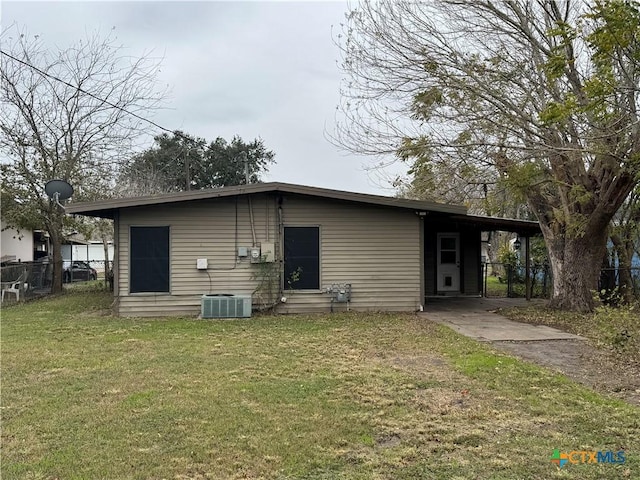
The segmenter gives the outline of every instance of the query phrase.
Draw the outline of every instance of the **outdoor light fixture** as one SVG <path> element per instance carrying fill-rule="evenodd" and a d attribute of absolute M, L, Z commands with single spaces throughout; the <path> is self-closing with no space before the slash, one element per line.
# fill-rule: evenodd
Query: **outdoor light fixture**
<path fill-rule="evenodd" d="M 519 238 L 516 238 L 513 245 L 515 250 L 519 250 L 521 246 L 521 242 Z"/>

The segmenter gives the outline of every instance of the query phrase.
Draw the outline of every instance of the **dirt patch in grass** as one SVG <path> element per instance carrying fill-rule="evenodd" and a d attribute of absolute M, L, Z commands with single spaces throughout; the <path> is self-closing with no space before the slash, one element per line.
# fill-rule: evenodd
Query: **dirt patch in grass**
<path fill-rule="evenodd" d="M 568 377 L 602 392 L 616 396 L 636 405 L 640 405 L 640 364 L 622 361 L 620 357 L 608 352 L 596 349 L 588 341 L 574 340 L 550 340 L 548 341 L 516 342 L 492 342 L 493 346 L 500 349 L 537 364 L 555 369 Z"/>
<path fill-rule="evenodd" d="M 575 341 L 493 342 L 494 346 L 514 354 L 524 359 L 552 368 L 581 383 L 592 387 L 598 391 L 613 395 L 640 406 L 640 309 L 636 305 L 619 308 L 601 307 L 591 314 L 582 314 L 555 311 L 541 306 L 530 307 L 505 309 L 499 312 L 512 320 L 538 325 L 546 325 L 583 336 L 586 341 Z"/>

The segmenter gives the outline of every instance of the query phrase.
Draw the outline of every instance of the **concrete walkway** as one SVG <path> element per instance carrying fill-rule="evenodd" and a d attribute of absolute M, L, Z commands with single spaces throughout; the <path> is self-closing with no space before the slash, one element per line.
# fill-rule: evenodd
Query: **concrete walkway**
<path fill-rule="evenodd" d="M 479 341 L 489 342 L 500 341 L 534 341 L 557 340 L 582 340 L 580 336 L 568 333 L 546 326 L 539 326 L 513 321 L 495 313 L 496 309 L 514 306 L 523 306 L 528 303 L 524 299 L 488 298 L 459 298 L 443 298 L 427 299 L 426 308 L 422 315 L 437 323 L 448 326 L 459 333 Z"/>

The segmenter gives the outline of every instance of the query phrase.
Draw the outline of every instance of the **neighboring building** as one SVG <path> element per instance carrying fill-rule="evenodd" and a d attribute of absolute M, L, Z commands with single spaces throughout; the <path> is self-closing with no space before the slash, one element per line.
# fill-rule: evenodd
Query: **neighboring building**
<path fill-rule="evenodd" d="M 23 229 L 19 230 L 8 227 L 2 219 L 1 224 L 0 253 L 0 262 L 26 262 L 34 260 L 34 232 L 29 229 Z"/>
<path fill-rule="evenodd" d="M 36 261 L 49 256 L 52 251 L 52 247 L 49 233 L 44 230 L 33 230 L 33 244 L 34 248 L 33 255 L 33 260 Z"/>
<path fill-rule="evenodd" d="M 83 241 L 75 239 L 68 239 L 62 246 L 62 251 L 63 265 L 67 266 L 73 261 L 88 261 L 92 267 L 100 272 L 104 271 L 104 263 L 105 259 L 103 241 Z M 109 261 L 113 261 L 114 257 L 114 252 L 113 241 L 108 242 Z"/>
<path fill-rule="evenodd" d="M 255 294 L 267 269 L 275 268 L 280 279 L 276 298 L 286 297 L 286 302 L 277 305 L 277 311 L 285 313 L 327 311 L 333 306 L 327 288 L 335 284 L 351 284 L 350 309 L 365 311 L 419 311 L 431 296 L 481 295 L 481 231 L 504 230 L 528 236 L 539 233 L 539 225 L 534 222 L 468 215 L 465 207 L 279 183 L 262 183 L 248 185 L 135 198 L 115 199 L 67 206 L 67 213 L 114 219 L 115 233 L 115 294 L 117 313 L 127 316 L 155 316 L 199 313 L 202 294 Z"/>

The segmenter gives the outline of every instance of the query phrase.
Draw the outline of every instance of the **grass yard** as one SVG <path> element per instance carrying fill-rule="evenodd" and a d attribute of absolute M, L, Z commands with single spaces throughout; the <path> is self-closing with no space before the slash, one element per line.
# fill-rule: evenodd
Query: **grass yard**
<path fill-rule="evenodd" d="M 490 275 L 486 275 L 486 296 L 491 297 L 507 297 L 507 290 L 508 286 L 506 281 L 501 281 L 498 276 Z"/>
<path fill-rule="evenodd" d="M 616 399 L 606 398 L 563 377 L 492 350 L 417 316 L 368 314 L 262 317 L 240 320 L 206 321 L 182 318 L 145 320 L 119 319 L 104 313 L 111 299 L 103 292 L 77 292 L 2 309 L 2 479 L 182 479 L 229 478 L 372 479 L 611 479 L 640 477 L 640 409 Z M 560 470 L 549 460 L 555 448 L 561 451 L 626 451 L 625 464 L 568 464 Z"/>

